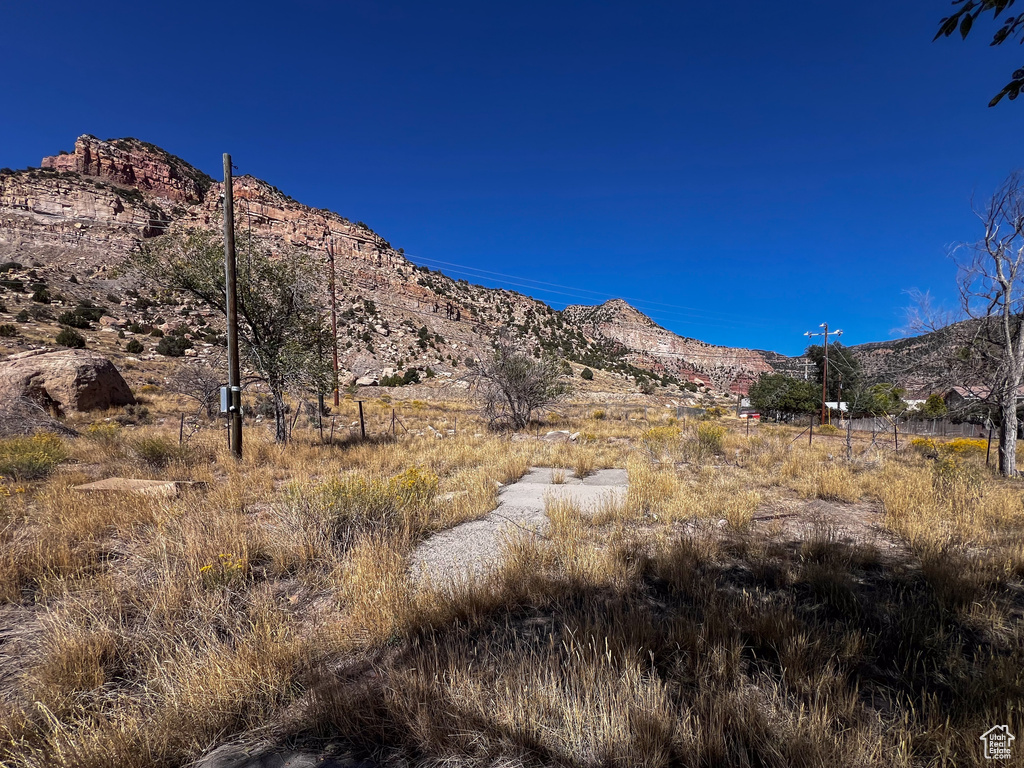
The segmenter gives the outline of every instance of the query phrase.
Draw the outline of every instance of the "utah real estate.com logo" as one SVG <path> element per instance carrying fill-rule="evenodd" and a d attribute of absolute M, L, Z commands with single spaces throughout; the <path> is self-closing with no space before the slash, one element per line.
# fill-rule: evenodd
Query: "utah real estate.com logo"
<path fill-rule="evenodd" d="M 1016 737 L 1011 733 L 1007 725 L 998 725 L 991 728 L 979 737 L 984 743 L 984 757 L 987 759 L 1009 759 L 1011 755 L 1011 743 Z"/>

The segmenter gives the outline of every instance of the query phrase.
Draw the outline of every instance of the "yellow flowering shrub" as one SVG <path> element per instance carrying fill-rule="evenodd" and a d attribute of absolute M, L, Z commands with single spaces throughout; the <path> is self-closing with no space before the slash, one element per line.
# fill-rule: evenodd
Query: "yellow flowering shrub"
<path fill-rule="evenodd" d="M 17 437 L 0 441 L 0 476 L 5 476 L 20 480 L 30 480 L 45 477 L 59 464 L 67 459 L 69 455 L 64 443 L 58 436 L 46 432 L 28 437 Z"/>

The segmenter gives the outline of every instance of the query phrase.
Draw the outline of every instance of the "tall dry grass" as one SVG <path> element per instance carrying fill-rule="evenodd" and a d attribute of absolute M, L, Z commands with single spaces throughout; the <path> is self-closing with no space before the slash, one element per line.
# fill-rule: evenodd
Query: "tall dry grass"
<path fill-rule="evenodd" d="M 1024 568 L 1020 490 L 994 478 L 968 450 L 934 460 L 912 452 L 878 463 L 863 453 L 848 465 L 833 443 L 792 442 L 797 430 L 763 428 L 749 437 L 735 429 L 586 417 L 558 424 L 581 435 L 571 445 L 491 434 L 463 408 L 439 417 L 428 407 L 400 404 L 402 418 L 416 435 L 325 445 L 308 429 L 285 448 L 250 434 L 243 463 L 228 458 L 219 433 L 201 434 L 184 447 L 160 427 L 97 427 L 66 443 L 47 476 L 8 483 L 0 497 L 0 601 L 20 622 L 18 643 L 0 647 L 0 671 L 14 669 L 0 686 L 0 764 L 14 766 L 183 766 L 228 738 L 339 738 L 368 755 L 397 754 L 424 764 L 689 765 L 920 766 L 976 763 L 978 734 L 997 721 L 1019 730 L 1024 646 L 1015 602 Z M 510 538 L 500 568 L 464 583 L 433 586 L 408 578 L 409 553 L 425 537 L 493 510 L 499 489 L 533 466 L 553 466 L 580 476 L 607 466 L 628 468 L 627 496 L 590 510 L 552 501 L 546 536 Z M 912 552 L 903 559 L 843 539 L 825 519 L 798 543 L 755 526 L 755 512 L 768 502 L 813 500 L 840 508 L 861 498 L 882 506 L 885 527 Z M 68 486 L 111 474 L 201 480 L 207 485 L 176 498 L 83 494 Z M 392 403 L 377 403 L 368 415 L 378 427 L 388 420 Z M 455 429 L 459 434 L 435 439 L 425 425 Z"/>

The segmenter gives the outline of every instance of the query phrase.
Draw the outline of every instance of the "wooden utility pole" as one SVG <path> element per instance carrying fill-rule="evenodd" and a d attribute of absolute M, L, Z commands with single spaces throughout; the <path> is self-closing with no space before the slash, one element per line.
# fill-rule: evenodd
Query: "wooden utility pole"
<path fill-rule="evenodd" d="M 333 364 L 333 386 L 334 406 L 339 406 L 340 402 L 339 395 L 339 371 L 337 337 L 336 287 L 335 264 L 335 258 L 333 246 L 333 237 L 329 235 L 328 239 L 329 271 L 329 277 L 331 301 L 331 317 Z"/>
<path fill-rule="evenodd" d="M 231 156 L 225 152 L 223 156 L 224 180 L 224 211 L 223 220 L 225 259 L 227 327 L 229 406 L 228 410 L 229 430 L 229 443 L 232 454 L 239 460 L 242 456 L 242 420 L 240 390 L 240 370 L 238 338 L 236 263 L 233 211 L 233 185 Z"/>
<path fill-rule="evenodd" d="M 824 355 L 822 391 L 821 418 L 821 424 L 825 425 L 828 419 L 827 398 L 828 354 L 829 335 L 840 337 L 844 331 L 840 330 L 829 332 L 827 323 L 822 323 L 819 327 L 823 328 L 824 332 L 807 332 L 803 335 L 810 337 L 823 336 L 824 340 L 823 345 Z"/>

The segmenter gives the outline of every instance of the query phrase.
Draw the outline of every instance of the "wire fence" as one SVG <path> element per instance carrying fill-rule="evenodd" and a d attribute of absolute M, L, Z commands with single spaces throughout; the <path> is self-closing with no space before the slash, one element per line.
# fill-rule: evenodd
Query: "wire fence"
<path fill-rule="evenodd" d="M 982 425 L 967 423 L 955 423 L 947 419 L 933 419 L 929 420 L 911 419 L 896 419 L 885 417 L 852 418 L 850 427 L 853 431 L 870 432 L 880 432 L 891 431 L 895 425 L 900 433 L 921 436 L 942 436 L 980 438 L 988 436 L 988 430 Z M 846 428 L 846 422 L 837 423 L 841 430 Z"/>

